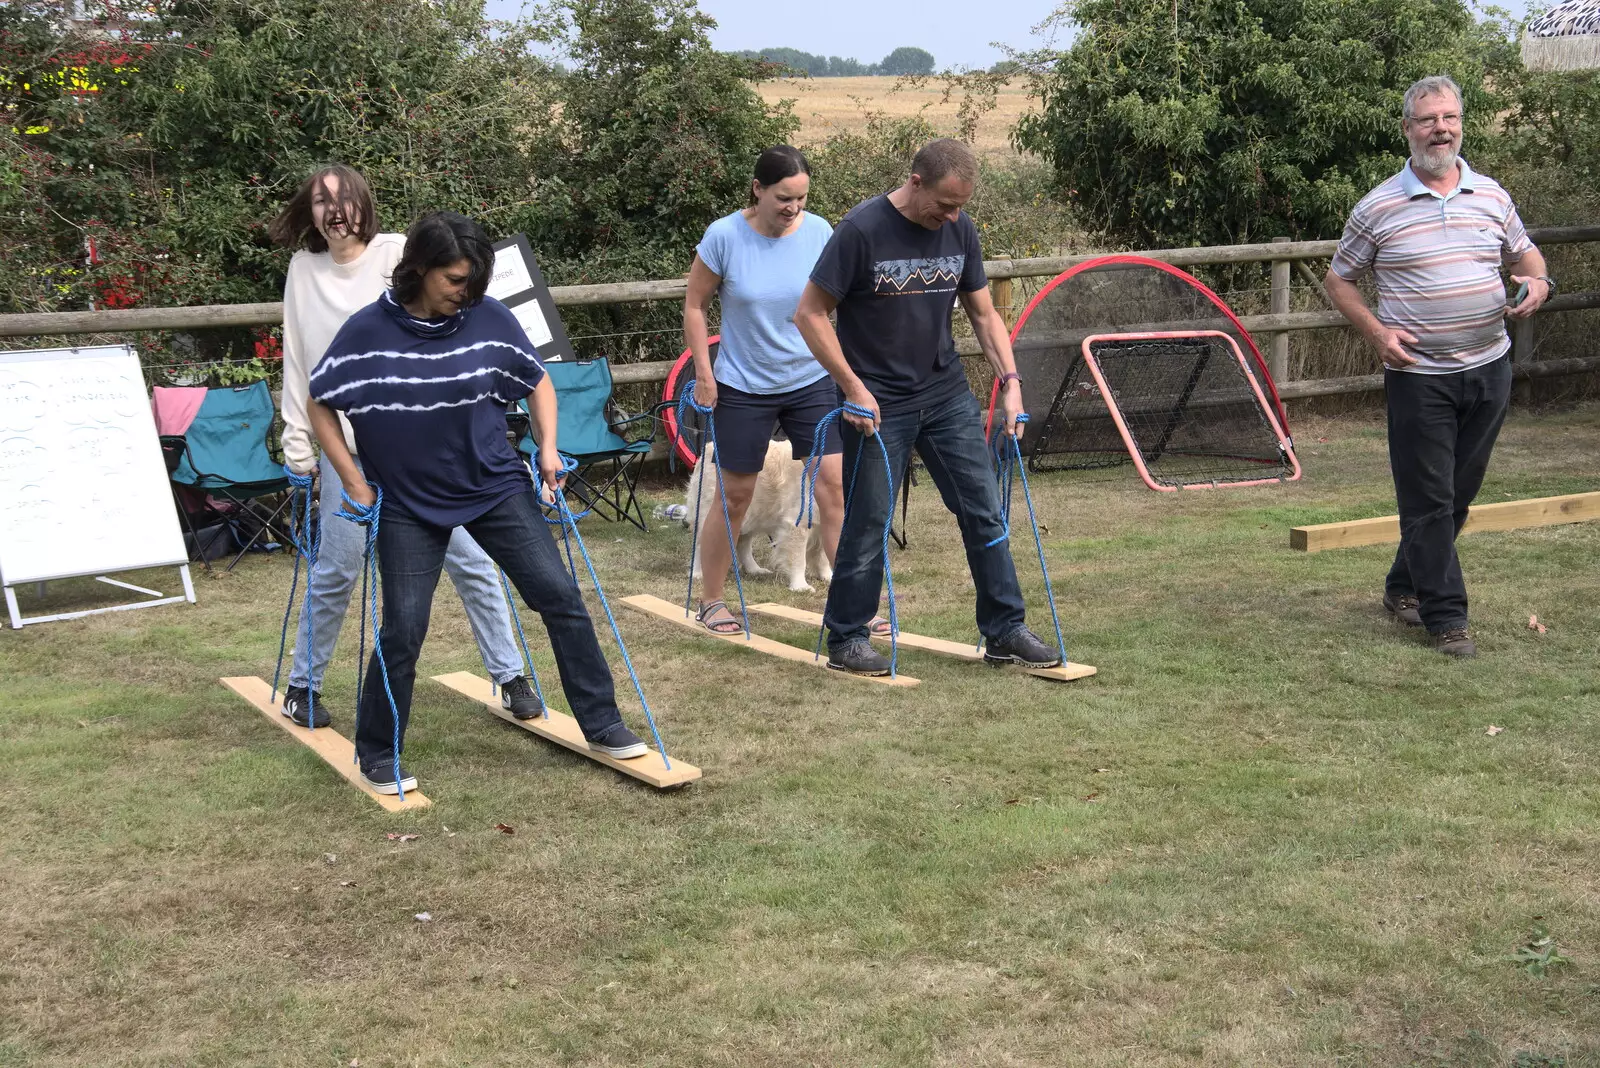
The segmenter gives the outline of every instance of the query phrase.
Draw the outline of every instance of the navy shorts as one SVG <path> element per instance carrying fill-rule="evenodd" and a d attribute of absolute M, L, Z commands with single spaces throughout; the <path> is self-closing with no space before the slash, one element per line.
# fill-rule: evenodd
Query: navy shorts
<path fill-rule="evenodd" d="M 735 473 L 757 473 L 762 469 L 775 429 L 781 427 L 791 444 L 793 458 L 799 460 L 811 457 L 816 425 L 823 417 L 840 406 L 839 394 L 831 378 L 825 376 L 818 381 L 791 391 L 774 394 L 749 393 L 718 382 L 718 401 L 714 410 L 718 465 L 727 471 Z M 823 454 L 842 454 L 842 443 L 835 420 L 828 430 Z"/>

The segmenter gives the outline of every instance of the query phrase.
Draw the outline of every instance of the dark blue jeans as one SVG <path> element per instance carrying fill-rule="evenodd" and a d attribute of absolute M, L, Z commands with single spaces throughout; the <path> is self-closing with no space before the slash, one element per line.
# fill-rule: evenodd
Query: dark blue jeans
<path fill-rule="evenodd" d="M 1432 375 L 1385 370 L 1389 451 L 1401 527 L 1401 542 L 1385 584 L 1391 596 L 1417 596 L 1424 625 L 1432 635 L 1468 624 L 1468 595 L 1454 544 L 1484 477 L 1490 456 L 1507 411 L 1512 377 L 1509 356 L 1464 371 Z"/>
<path fill-rule="evenodd" d="M 958 396 L 929 408 L 883 416 L 877 432 L 889 454 L 889 469 L 897 480 L 904 477 L 912 447 L 916 449 L 949 510 L 957 517 L 976 591 L 976 619 L 979 632 L 991 643 L 1011 637 L 1025 622 L 1025 610 L 1008 540 L 989 546 L 1004 533 L 996 471 L 983 431 L 983 415 L 971 391 L 963 390 Z M 898 487 L 890 485 L 879 443 L 841 422 L 848 503 L 825 612 L 830 651 L 869 637 L 869 624 L 877 611 L 882 587 L 884 524 Z"/>
<path fill-rule="evenodd" d="M 506 500 L 464 527 L 476 542 L 505 573 L 524 601 L 541 616 L 551 641 L 565 696 L 586 737 L 596 737 L 620 720 L 611 673 L 598 644 L 594 628 L 582 598 L 539 510 L 531 482 L 528 491 Z M 453 528 L 434 527 L 394 509 L 382 514 L 378 537 L 379 567 L 383 602 L 381 647 L 398 714 L 401 748 L 409 719 L 417 659 L 428 629 L 432 602 Z M 395 749 L 394 720 L 385 692 L 376 654 L 368 665 L 358 717 L 355 746 L 363 770 L 390 760 Z"/>

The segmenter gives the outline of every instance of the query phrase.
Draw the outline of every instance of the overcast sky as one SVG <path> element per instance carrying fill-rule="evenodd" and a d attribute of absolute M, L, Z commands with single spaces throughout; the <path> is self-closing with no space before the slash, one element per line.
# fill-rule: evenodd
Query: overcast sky
<path fill-rule="evenodd" d="M 1056 9 L 1058 0 L 997 0 L 976 4 L 969 0 L 813 0 L 794 8 L 775 0 L 700 0 L 699 7 L 719 22 L 711 37 L 715 46 L 725 50 L 756 49 L 785 46 L 812 53 L 853 58 L 866 63 L 877 62 L 896 47 L 913 46 L 932 52 L 939 68 L 985 68 L 1005 56 L 993 41 L 1028 50 L 1049 42 L 1032 34 L 1032 29 Z M 487 0 L 490 17 L 513 18 L 521 10 L 521 0 Z M 1520 16 L 1529 6 L 1529 0 L 1499 0 L 1499 5 Z"/>
<path fill-rule="evenodd" d="M 939 68 L 987 67 L 1005 56 L 990 43 L 996 41 L 1023 48 L 1037 47 L 1042 41 L 1031 36 L 1031 28 L 1057 8 L 1056 0 L 1002 0 L 978 6 L 967 0 L 810 0 L 801 6 L 789 6 L 775 0 L 700 0 L 699 8 L 719 22 L 711 37 L 716 47 L 726 50 L 790 47 L 812 53 L 853 58 L 866 63 L 876 63 L 896 47 L 913 46 L 932 52 Z M 521 8 L 521 0 L 488 0 L 490 17 L 513 18 Z"/>

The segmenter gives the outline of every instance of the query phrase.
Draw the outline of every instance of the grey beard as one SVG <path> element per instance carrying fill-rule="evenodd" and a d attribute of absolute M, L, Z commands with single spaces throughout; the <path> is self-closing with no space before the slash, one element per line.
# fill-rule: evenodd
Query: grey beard
<path fill-rule="evenodd" d="M 1441 147 L 1431 152 L 1412 152 L 1412 163 L 1420 170 L 1436 178 L 1444 176 L 1456 168 L 1459 156 L 1458 150 L 1447 147 Z"/>

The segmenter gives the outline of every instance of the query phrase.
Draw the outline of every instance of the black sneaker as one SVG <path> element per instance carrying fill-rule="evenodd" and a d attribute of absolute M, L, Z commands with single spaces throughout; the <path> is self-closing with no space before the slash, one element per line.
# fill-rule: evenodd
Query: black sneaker
<path fill-rule="evenodd" d="M 1386 592 L 1382 600 L 1383 606 L 1397 621 L 1409 627 L 1423 626 L 1423 621 L 1420 615 L 1420 602 L 1415 596 L 1405 595 L 1392 595 Z"/>
<path fill-rule="evenodd" d="M 281 708 L 282 713 L 297 725 L 304 727 L 322 728 L 330 725 L 331 720 L 321 694 L 304 687 L 290 686 L 285 690 Z"/>
<path fill-rule="evenodd" d="M 1442 654 L 1458 658 L 1474 658 L 1477 654 L 1477 649 L 1465 626 L 1448 629 L 1441 633 L 1431 635 L 1434 649 Z"/>
<path fill-rule="evenodd" d="M 867 640 L 857 640 L 836 649 L 830 648 L 826 668 L 867 677 L 878 677 L 890 674 L 891 666 L 890 660 L 877 651 Z"/>
<path fill-rule="evenodd" d="M 500 685 L 502 707 L 510 712 L 517 720 L 527 720 L 542 716 L 545 710 L 536 696 L 530 683 L 526 677 L 519 675 Z"/>
<path fill-rule="evenodd" d="M 1059 665 L 1062 661 L 1058 651 L 1047 645 L 1024 625 L 1003 640 L 988 642 L 984 652 L 984 660 L 994 666 L 1016 665 L 1032 668 L 1047 668 Z"/>
<path fill-rule="evenodd" d="M 596 738 L 588 739 L 588 744 L 590 748 L 616 759 L 630 759 L 642 756 L 647 752 L 647 748 L 641 739 L 622 723 L 618 722 Z"/>
<path fill-rule="evenodd" d="M 363 768 L 361 774 L 363 782 L 377 794 L 396 795 L 403 789 L 407 791 L 417 790 L 418 780 L 400 768 L 392 761 L 385 761 L 375 765 L 371 769 Z"/>

